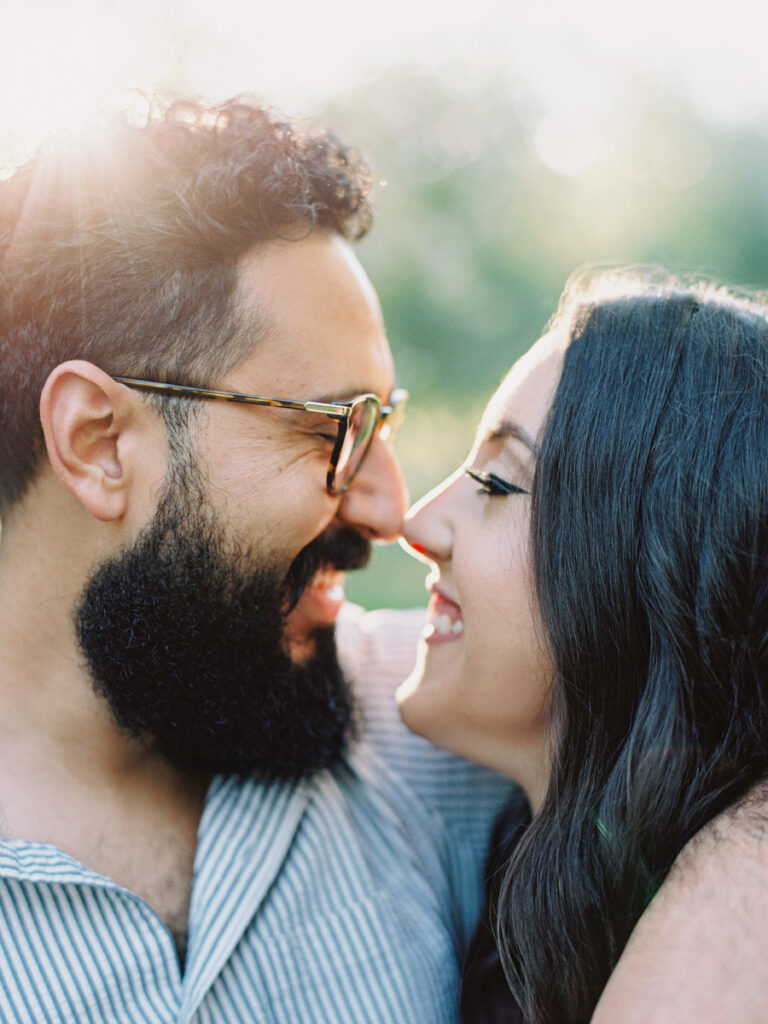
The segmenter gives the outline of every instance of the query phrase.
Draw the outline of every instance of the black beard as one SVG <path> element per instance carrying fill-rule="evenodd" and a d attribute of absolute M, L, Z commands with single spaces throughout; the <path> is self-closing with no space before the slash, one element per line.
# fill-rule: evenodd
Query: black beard
<path fill-rule="evenodd" d="M 286 574 L 259 564 L 253 554 L 226 543 L 196 480 L 182 472 L 169 483 L 153 520 L 131 548 L 101 564 L 89 579 L 76 609 L 75 630 L 97 693 L 106 699 L 117 724 L 130 735 L 143 740 L 178 767 L 195 772 L 255 774 L 269 779 L 295 781 L 338 763 L 354 733 L 355 711 L 352 695 L 338 664 L 333 627 L 315 632 L 314 654 L 298 665 L 291 660 L 284 644 L 285 615 L 318 567 L 353 568 L 366 563 L 371 546 L 353 530 L 341 529 L 322 534 L 299 554 Z"/>

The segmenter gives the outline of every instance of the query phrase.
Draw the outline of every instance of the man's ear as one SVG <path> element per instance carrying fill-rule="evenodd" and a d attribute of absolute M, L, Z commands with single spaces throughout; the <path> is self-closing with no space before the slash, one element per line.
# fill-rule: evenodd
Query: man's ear
<path fill-rule="evenodd" d="M 61 482 L 95 518 L 104 521 L 116 520 L 124 516 L 127 506 L 130 471 L 121 456 L 124 446 L 121 442 L 132 421 L 134 407 L 124 388 L 96 366 L 84 360 L 73 360 L 58 365 L 47 378 L 40 398 L 40 415 L 49 459 L 52 467 Z"/>

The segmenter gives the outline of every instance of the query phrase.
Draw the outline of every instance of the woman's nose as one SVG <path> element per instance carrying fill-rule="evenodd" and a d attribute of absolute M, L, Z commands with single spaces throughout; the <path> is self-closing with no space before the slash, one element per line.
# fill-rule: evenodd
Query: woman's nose
<path fill-rule="evenodd" d="M 450 559 L 453 545 L 454 525 L 454 484 L 463 473 L 459 469 L 419 501 L 407 512 L 403 524 L 402 535 L 406 543 L 419 558 L 426 561 L 446 561 Z"/>

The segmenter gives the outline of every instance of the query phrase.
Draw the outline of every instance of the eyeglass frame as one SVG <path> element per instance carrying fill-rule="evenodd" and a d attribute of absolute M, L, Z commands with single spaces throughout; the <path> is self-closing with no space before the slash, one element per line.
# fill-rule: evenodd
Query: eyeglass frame
<path fill-rule="evenodd" d="M 111 375 L 112 379 L 130 388 L 169 396 L 218 400 L 255 406 L 282 408 L 325 415 L 338 422 L 338 432 L 329 463 L 326 479 L 326 490 L 334 498 L 344 493 L 352 483 L 366 458 L 375 433 L 398 408 L 402 408 L 409 398 L 409 392 L 403 388 L 396 388 L 391 392 L 389 404 L 383 405 L 375 393 L 364 393 L 347 401 L 325 402 L 278 399 L 250 394 L 159 382 L 136 378 Z M 378 408 L 378 417 L 365 443 L 365 449 L 354 471 L 342 488 L 337 490 L 334 485 L 337 466 L 353 409 L 361 403 L 372 399 Z"/>

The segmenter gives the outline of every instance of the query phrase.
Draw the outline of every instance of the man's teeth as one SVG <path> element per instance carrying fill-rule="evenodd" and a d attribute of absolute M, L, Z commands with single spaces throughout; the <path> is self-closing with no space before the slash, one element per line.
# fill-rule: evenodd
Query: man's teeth
<path fill-rule="evenodd" d="M 324 590 L 327 597 L 334 601 L 343 601 L 345 596 L 344 585 L 344 573 L 337 570 L 321 570 L 314 576 L 310 582 L 310 586 L 320 588 Z"/>
<path fill-rule="evenodd" d="M 311 584 L 316 586 L 331 587 L 343 584 L 344 574 L 337 570 L 329 570 L 327 569 L 318 571 L 311 580 Z"/>
<path fill-rule="evenodd" d="M 456 635 L 463 633 L 464 626 L 462 620 L 452 620 L 450 616 L 446 614 L 439 614 L 432 621 L 435 631 L 445 635 L 453 634 Z"/>

